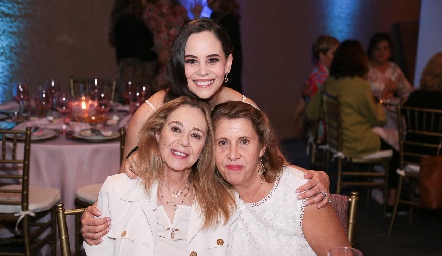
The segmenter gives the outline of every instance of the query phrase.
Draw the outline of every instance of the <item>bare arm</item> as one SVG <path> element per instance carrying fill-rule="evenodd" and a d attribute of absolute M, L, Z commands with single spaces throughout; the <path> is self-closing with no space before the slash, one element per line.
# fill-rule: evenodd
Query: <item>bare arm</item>
<path fill-rule="evenodd" d="M 302 223 L 303 232 L 306 239 L 316 254 L 325 256 L 330 248 L 335 247 L 351 247 L 347 237 L 343 228 L 339 221 L 337 216 L 332 206 L 328 205 L 320 209 L 311 205 L 305 207 L 304 216 Z"/>
<path fill-rule="evenodd" d="M 307 170 L 297 166 L 291 165 L 291 167 L 298 169 L 304 173 L 304 178 L 309 179 L 309 181 L 303 185 L 297 188 L 296 192 L 300 194 L 296 198 L 301 200 L 307 198 L 306 205 L 312 205 L 318 203 L 316 208 L 321 208 L 327 205 L 329 201 L 330 197 L 330 190 L 329 192 L 330 181 L 328 176 L 325 172 L 321 171 Z"/>
<path fill-rule="evenodd" d="M 150 116 L 155 111 L 147 104 L 142 104 L 131 119 L 127 128 L 125 141 L 124 154 L 125 157 L 132 149 L 138 145 L 138 140 L 139 132 L 145 122 Z M 150 102 L 157 108 L 163 105 L 164 98 L 165 94 L 164 90 L 156 93 L 149 98 L 149 102 Z M 119 173 L 124 173 L 126 168 L 126 162 L 124 159 L 120 169 Z"/>

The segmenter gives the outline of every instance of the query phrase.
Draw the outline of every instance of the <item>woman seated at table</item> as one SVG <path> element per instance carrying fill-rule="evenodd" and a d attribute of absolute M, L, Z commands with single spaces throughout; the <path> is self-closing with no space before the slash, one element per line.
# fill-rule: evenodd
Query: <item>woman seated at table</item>
<path fill-rule="evenodd" d="M 439 52 L 431 57 L 424 69 L 420 81 L 420 90 L 415 91 L 410 94 L 407 100 L 404 104 L 404 106 L 430 109 L 437 110 L 442 110 L 442 52 Z M 410 141 L 416 141 L 439 145 L 440 143 L 440 138 L 436 136 L 424 135 L 408 134 L 406 139 Z M 426 147 L 425 149 L 411 145 L 403 145 L 406 146 L 414 147 L 413 151 L 415 150 L 421 154 L 436 155 L 442 155 L 442 150 L 438 150 L 434 147 L 434 151 L 430 150 Z M 441 117 L 436 117 L 432 124 L 430 120 L 427 120 L 427 125 L 433 125 L 434 130 L 437 131 L 437 127 L 441 127 L 442 124 Z M 425 150 L 425 152 L 421 151 Z"/>
<path fill-rule="evenodd" d="M 413 88 L 404 75 L 401 69 L 396 64 L 391 61 L 394 48 L 393 41 L 391 37 L 388 33 L 376 32 L 370 40 L 367 52 L 368 58 L 370 59 L 369 64 L 368 81 L 374 96 L 380 99 L 389 99 L 397 97 L 401 99 L 406 99 L 413 90 Z"/>
<path fill-rule="evenodd" d="M 396 173 L 398 162 L 398 152 L 393 148 L 371 129 L 374 127 L 384 125 L 386 121 L 386 116 L 383 106 L 375 99 L 365 78 L 368 71 L 368 66 L 367 59 L 360 42 L 353 40 L 346 40 L 337 48 L 330 70 L 330 75 L 321 88 L 319 93 L 314 95 L 306 109 L 306 115 L 308 119 L 313 121 L 321 119 L 324 113 L 322 108 L 321 99 L 323 90 L 333 95 L 340 95 L 341 99 L 342 130 L 343 144 L 343 154 L 349 157 L 359 157 L 372 154 L 380 150 L 385 150 L 389 149 L 393 150 L 393 156 L 389 166 L 389 173 L 388 186 L 390 189 L 388 199 L 388 205 L 392 206 L 394 203 L 395 190 L 398 180 Z"/>
<path fill-rule="evenodd" d="M 315 255 L 327 255 L 328 250 L 332 247 L 350 246 L 342 226 L 330 204 L 320 209 L 311 205 L 307 206 L 295 198 L 294 190 L 299 186 L 307 181 L 303 176 L 303 172 L 295 167 L 287 166 L 284 158 L 280 153 L 277 139 L 266 115 L 256 107 L 246 103 L 232 101 L 221 104 L 215 107 L 212 113 L 212 121 L 215 132 L 215 150 L 216 172 L 225 184 L 233 187 L 239 195 L 240 199 L 239 209 L 240 215 L 237 226 L 234 230 L 230 241 L 231 249 L 230 255 Z"/>
<path fill-rule="evenodd" d="M 219 181 L 214 173 L 213 148 L 213 131 L 210 121 L 209 106 L 205 103 L 185 97 L 181 97 L 164 105 L 152 115 L 142 128 L 140 135 L 140 146 L 136 166 L 140 178 L 132 179 L 125 174 L 119 174 L 108 177 L 99 194 L 98 206 L 103 212 L 103 216 L 112 217 L 112 226 L 101 244 L 92 246 L 84 243 L 87 255 L 226 255 L 231 231 L 238 217 L 235 195 L 225 184 Z"/>

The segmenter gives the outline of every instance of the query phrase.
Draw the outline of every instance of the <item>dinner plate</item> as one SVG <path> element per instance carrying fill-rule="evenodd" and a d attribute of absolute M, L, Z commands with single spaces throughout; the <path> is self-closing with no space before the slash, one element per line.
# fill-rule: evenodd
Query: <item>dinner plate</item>
<path fill-rule="evenodd" d="M 119 138 L 120 134 L 119 132 L 112 131 L 110 135 L 108 136 L 104 136 L 101 134 L 97 134 L 90 132 L 90 129 L 85 129 L 87 130 L 83 130 L 78 134 L 76 134 L 72 132 L 70 132 L 66 134 L 68 138 L 91 142 L 102 142 L 111 141 L 115 140 Z"/>
<path fill-rule="evenodd" d="M 3 113 L 0 113 L 0 120 L 4 120 L 8 118 L 9 116 Z"/>
<path fill-rule="evenodd" d="M 58 135 L 57 131 L 50 129 L 43 128 L 45 129 L 40 128 L 40 129 L 34 132 L 32 132 L 31 137 L 31 141 L 37 141 L 50 139 L 54 138 Z M 14 134 L 7 134 L 6 137 L 10 139 L 13 139 Z M 20 140 L 25 140 L 25 136 L 17 136 L 17 139 Z"/>

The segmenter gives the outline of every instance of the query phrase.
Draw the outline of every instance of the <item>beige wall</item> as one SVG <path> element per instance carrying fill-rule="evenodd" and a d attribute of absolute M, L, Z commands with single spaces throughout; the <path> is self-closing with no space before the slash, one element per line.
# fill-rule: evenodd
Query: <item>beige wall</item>
<path fill-rule="evenodd" d="M 301 136 L 298 127 L 300 121 L 293 118 L 294 110 L 300 99 L 299 90 L 312 68 L 310 45 L 319 34 L 326 32 L 325 17 L 331 16 L 321 8 L 326 3 L 336 2 L 329 0 L 275 0 L 271 1 L 257 0 L 238 0 L 241 6 L 241 19 L 244 61 L 244 93 L 258 103 L 261 108 L 267 112 L 281 139 Z M 82 77 L 109 77 L 117 75 L 113 48 L 107 43 L 107 33 L 109 25 L 109 15 L 114 0 L 60 0 L 56 1 L 34 1 L 29 4 L 30 10 L 22 16 L 30 21 L 30 26 L 24 38 L 25 42 L 19 54 L 20 68 L 11 74 L 13 81 L 25 81 L 31 86 L 31 90 L 36 91 L 37 86 L 42 86 L 47 78 L 52 77 L 60 80 L 66 91 L 68 87 L 68 79 L 70 75 Z M 418 20 L 421 0 L 347 0 L 361 2 L 357 18 L 353 18 L 354 29 L 348 37 L 361 40 L 365 47 L 371 35 L 376 31 L 391 31 L 394 23 L 403 22 L 414 22 Z"/>

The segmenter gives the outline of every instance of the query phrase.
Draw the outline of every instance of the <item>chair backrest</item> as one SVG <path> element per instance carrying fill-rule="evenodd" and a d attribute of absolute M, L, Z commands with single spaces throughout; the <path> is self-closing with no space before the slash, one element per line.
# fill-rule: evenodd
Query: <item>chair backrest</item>
<path fill-rule="evenodd" d="M 400 168 L 403 169 L 408 164 L 419 165 L 420 158 L 424 156 L 429 156 L 442 155 L 442 110 L 438 110 L 403 106 L 398 105 L 397 109 L 398 123 L 400 163 Z"/>
<path fill-rule="evenodd" d="M 125 157 L 124 155 L 125 139 L 126 134 L 125 129 L 124 127 L 121 127 L 119 131 L 120 133 L 120 165 L 121 165 Z"/>
<path fill-rule="evenodd" d="M 322 92 L 322 98 L 324 114 L 324 118 L 326 125 L 326 137 L 328 146 L 331 151 L 342 152 L 343 147 L 342 138 L 342 127 L 341 104 L 341 99 L 339 95 L 333 95 L 326 92 Z"/>
<path fill-rule="evenodd" d="M 358 196 L 358 192 L 352 192 L 350 197 L 344 195 L 336 194 L 331 194 L 331 203 L 337 214 L 338 218 L 342 225 L 348 236 L 349 241 L 352 245 L 353 241 L 354 232 L 356 221 L 358 199 L 359 200 Z"/>
<path fill-rule="evenodd" d="M 70 210 L 65 210 L 63 205 L 64 204 L 60 203 L 56 205 L 56 215 L 58 227 L 59 237 L 60 242 L 61 254 L 63 256 L 71 256 L 69 237 L 68 229 L 66 219 L 66 215 L 81 214 L 85 211 L 86 211 L 86 208 L 81 208 Z"/>
<path fill-rule="evenodd" d="M 8 195 L 7 199 L 0 199 L 0 205 L 6 205 L 11 206 L 14 208 L 21 206 L 21 211 L 25 212 L 29 210 L 29 168 L 30 158 L 31 136 L 31 127 L 27 127 L 26 130 L 0 130 L 1 142 L 1 150 L 0 169 L 2 170 L 0 173 L 0 194 L 4 195 Z M 18 149 L 18 143 L 24 143 L 24 150 L 23 155 L 19 154 Z M 17 185 L 10 185 L 12 184 L 21 184 L 21 189 L 18 189 Z M 11 212 L 20 212 L 16 209 L 11 209 Z M 7 144 L 8 142 L 12 144 L 12 148 Z"/>
<path fill-rule="evenodd" d="M 106 90 L 110 92 L 110 100 L 115 103 L 116 91 L 117 84 L 116 80 L 105 79 L 87 78 L 74 78 L 72 75 L 70 78 L 70 90 L 72 98 L 75 99 L 81 95 L 79 94 L 84 94 L 88 95 L 91 93 L 90 89 L 92 85 L 98 83 L 98 79 L 102 84 L 99 86 L 101 86 Z"/>

